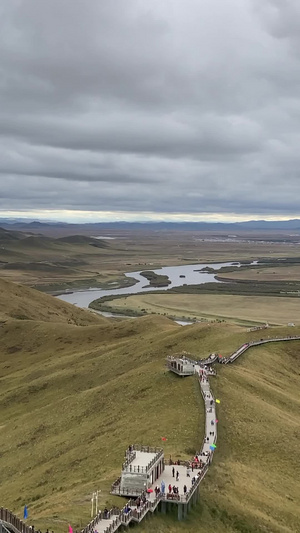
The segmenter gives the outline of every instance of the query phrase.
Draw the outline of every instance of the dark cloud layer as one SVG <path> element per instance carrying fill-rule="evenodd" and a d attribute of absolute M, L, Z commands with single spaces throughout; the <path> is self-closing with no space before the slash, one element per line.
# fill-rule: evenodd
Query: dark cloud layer
<path fill-rule="evenodd" d="M 60 210 L 186 213 L 205 213 L 288 216 L 299 213 L 300 169 L 300 3 L 296 0 L 209 0 L 150 0 L 113 0 L 109 1 L 79 0 L 40 2 L 33 0 L 2 0 L 0 7 L 0 210 Z"/>

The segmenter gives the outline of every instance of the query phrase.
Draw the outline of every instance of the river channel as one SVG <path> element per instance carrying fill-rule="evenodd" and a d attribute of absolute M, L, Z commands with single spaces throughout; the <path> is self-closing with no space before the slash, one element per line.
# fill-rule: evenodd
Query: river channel
<path fill-rule="evenodd" d="M 138 282 L 133 286 L 120 289 L 114 288 L 104 290 L 91 288 L 88 290 L 76 291 L 59 295 L 59 299 L 83 308 L 88 308 L 89 304 L 94 300 L 105 296 L 116 295 L 129 295 L 141 292 L 163 290 L 167 290 L 171 288 L 185 285 L 196 285 L 211 282 L 218 282 L 215 278 L 216 273 L 206 272 L 198 272 L 205 267 L 209 267 L 217 270 L 225 266 L 235 265 L 240 266 L 236 263 L 228 263 L 221 263 L 211 264 L 207 263 L 165 267 L 153 270 L 156 273 L 168 276 L 171 282 L 167 287 L 157 288 L 149 286 L 146 278 L 140 275 L 140 271 L 126 273 L 125 276 L 135 278 Z"/>

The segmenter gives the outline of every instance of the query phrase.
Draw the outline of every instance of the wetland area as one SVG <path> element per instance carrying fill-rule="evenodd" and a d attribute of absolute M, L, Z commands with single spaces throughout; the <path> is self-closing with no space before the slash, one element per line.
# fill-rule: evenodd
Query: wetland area
<path fill-rule="evenodd" d="M 135 284 L 130 287 L 113 289 L 115 288 L 101 290 L 93 288 L 86 290 L 75 291 L 57 296 L 62 300 L 84 308 L 88 308 L 92 301 L 106 297 L 120 295 L 124 296 L 144 292 L 162 290 L 167 290 L 176 287 L 191 285 L 197 285 L 215 280 L 216 271 L 213 273 L 201 270 L 210 267 L 210 269 L 218 270 L 223 267 L 227 267 L 233 264 L 227 261 L 227 263 L 203 264 L 196 264 L 164 267 L 152 271 L 156 274 L 166 277 L 169 281 L 168 285 L 161 287 L 155 287 L 147 284 L 144 276 L 138 271 L 125 273 L 125 277 L 135 280 Z"/>
<path fill-rule="evenodd" d="M 135 284 L 126 288 L 103 290 L 93 289 L 60 295 L 60 299 L 81 307 L 93 309 L 108 317 L 135 317 L 150 314 L 164 315 L 185 326 L 191 323 L 215 320 L 220 321 L 232 321 L 238 324 L 251 326 L 269 323 L 273 325 L 298 323 L 300 285 L 296 275 L 299 270 L 298 258 L 287 258 L 283 260 L 271 259 L 236 262 L 196 264 L 164 267 L 150 272 L 150 283 L 145 285 L 145 277 L 143 272 L 129 272 L 124 275 L 129 279 L 135 280 Z M 166 286 L 160 286 L 160 279 L 168 280 Z M 152 286 L 151 281 L 158 279 L 157 286 Z"/>

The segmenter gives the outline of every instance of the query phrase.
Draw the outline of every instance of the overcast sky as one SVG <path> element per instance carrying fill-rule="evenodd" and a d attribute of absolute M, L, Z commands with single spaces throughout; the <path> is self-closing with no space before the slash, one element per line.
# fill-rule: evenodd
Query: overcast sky
<path fill-rule="evenodd" d="M 300 0 L 0 0 L 0 216 L 28 216 L 75 220 L 164 218 L 178 220 L 187 219 L 228 220 L 258 218 L 292 218 L 300 215 Z"/>

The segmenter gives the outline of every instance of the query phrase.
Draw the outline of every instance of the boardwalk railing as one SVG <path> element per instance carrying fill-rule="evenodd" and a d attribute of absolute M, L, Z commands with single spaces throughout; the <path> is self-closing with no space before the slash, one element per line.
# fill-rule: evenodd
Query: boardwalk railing
<path fill-rule="evenodd" d="M 296 336 L 277 337 L 269 339 L 261 339 L 257 341 L 252 341 L 245 343 L 227 357 L 221 357 L 215 353 L 209 355 L 206 359 L 195 360 L 186 357 L 185 360 L 194 365 L 210 365 L 216 362 L 223 364 L 233 363 L 237 358 L 247 350 L 252 347 L 272 342 L 279 342 L 296 340 L 300 340 L 300 336 L 294 335 Z M 183 373 L 175 369 L 171 366 L 171 362 L 176 360 L 176 356 L 167 356 L 167 366 L 173 371 L 179 374 L 183 375 Z"/>
<path fill-rule="evenodd" d="M 251 341 L 247 343 L 246 343 L 239 348 L 228 357 L 227 358 L 223 358 L 218 362 L 222 362 L 225 364 L 231 363 L 235 361 L 239 356 L 247 350 L 252 347 L 261 345 L 266 344 L 272 342 L 279 342 L 296 340 L 300 340 L 300 336 L 288 336 L 286 337 L 277 337 L 269 339 L 261 339 L 258 341 Z"/>
<path fill-rule="evenodd" d="M 95 530 L 100 522 L 107 520 L 111 520 L 105 529 L 104 527 L 103 533 L 114 533 L 121 525 L 126 526 L 132 521 L 139 522 L 142 520 L 148 511 L 154 512 L 161 499 L 161 495 L 157 495 L 153 501 L 147 500 L 143 503 L 142 501 L 139 506 L 136 505 L 136 501 L 131 498 L 122 509 L 113 508 L 106 513 L 99 512 L 96 516 L 80 533 L 90 533 Z"/>
<path fill-rule="evenodd" d="M 1 507 L 0 510 L 0 521 L 4 523 L 5 528 L 7 528 L 7 524 L 10 525 L 16 530 L 21 533 L 31 533 L 31 528 L 20 519 L 14 514 L 12 512 L 5 508 Z"/>
<path fill-rule="evenodd" d="M 5 525 L 5 523 L 0 520 L 0 533 L 11 533 L 7 528 Z"/>

